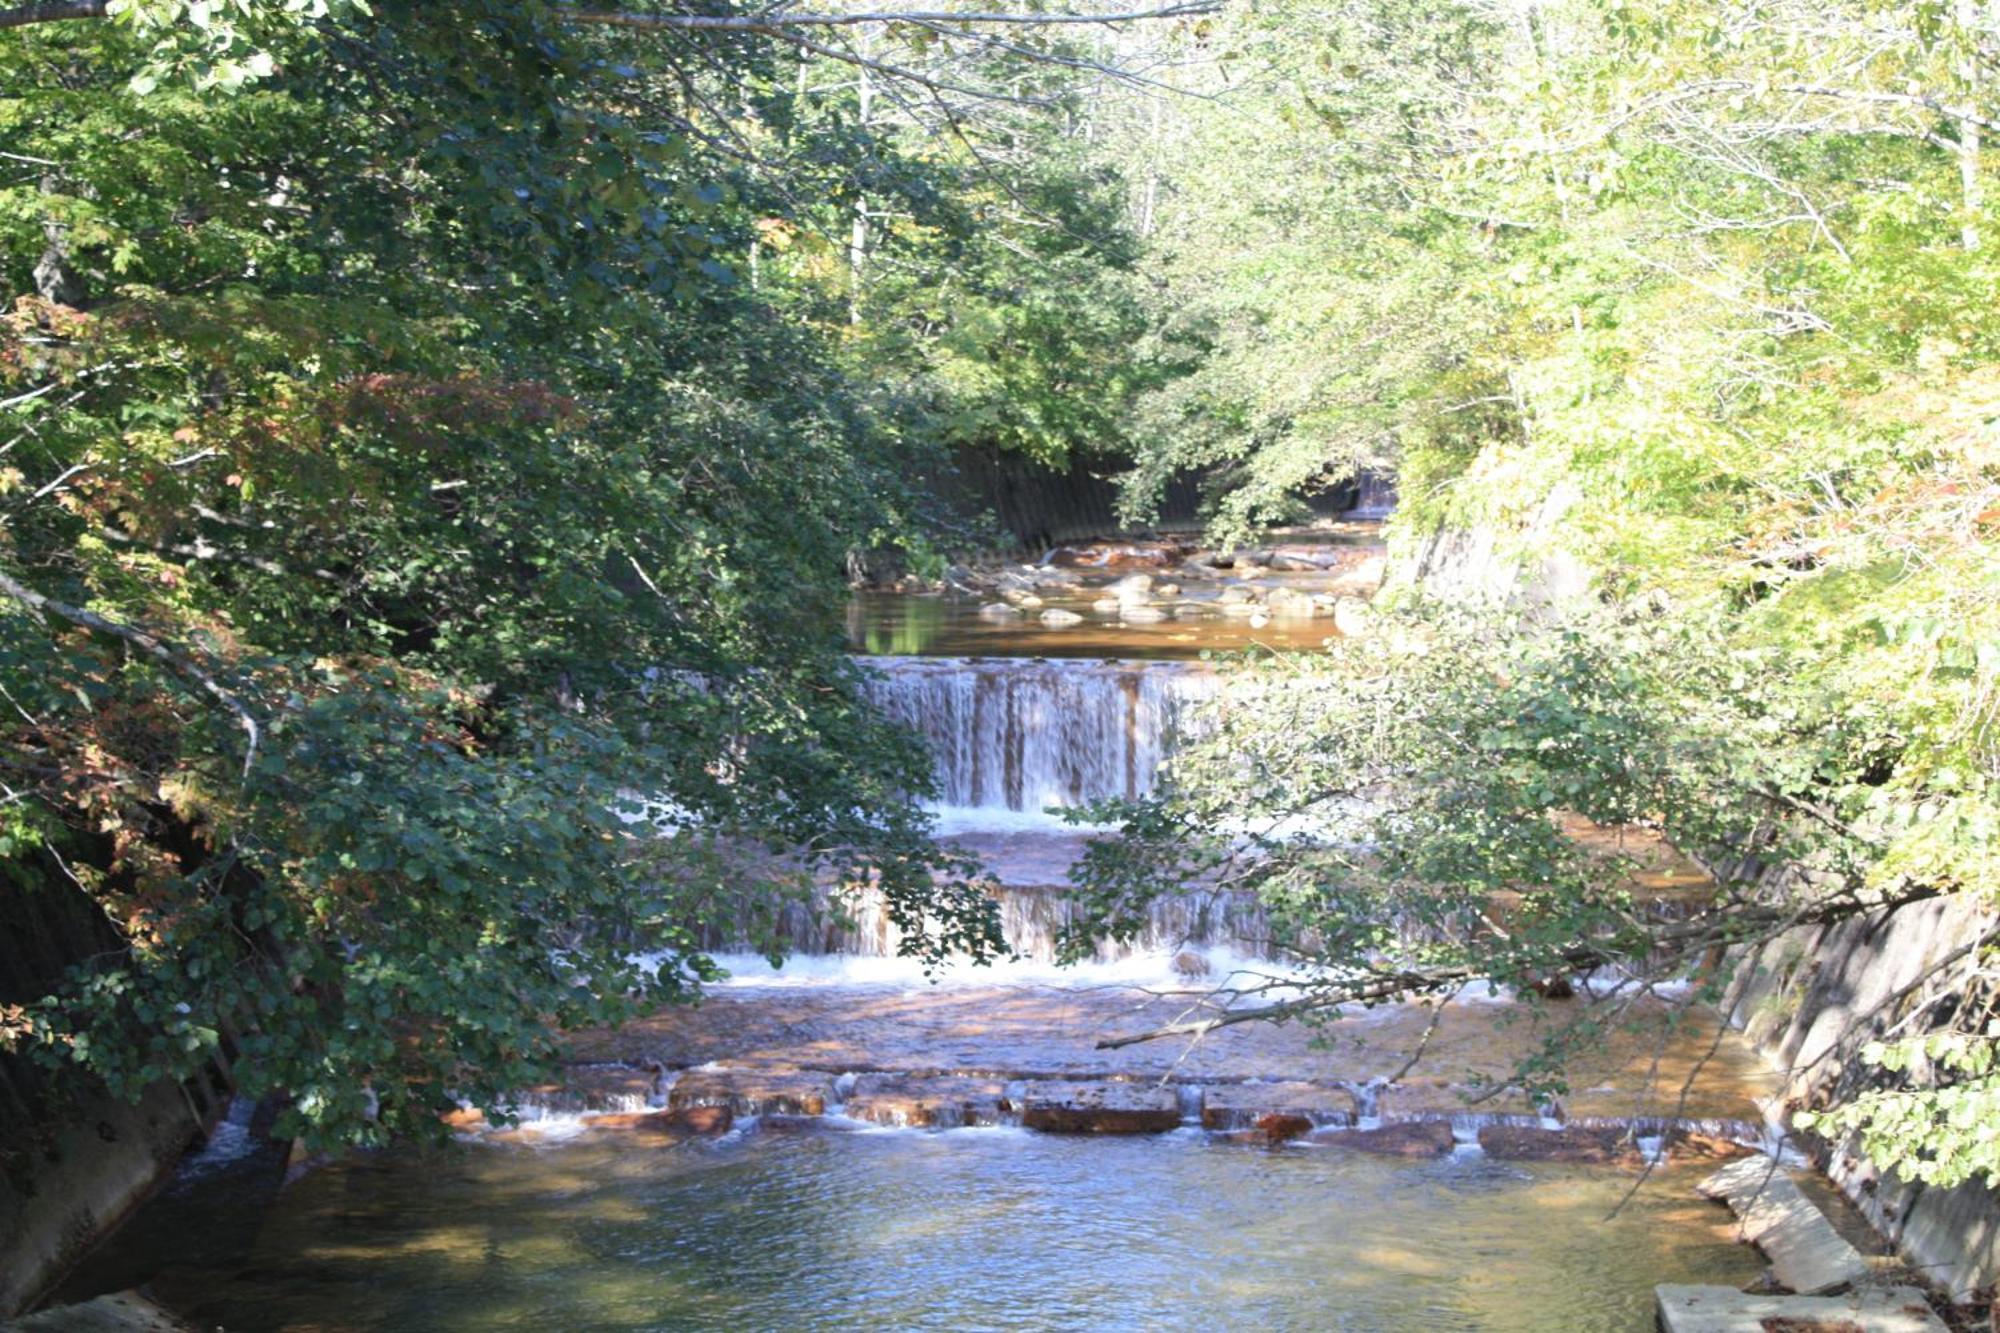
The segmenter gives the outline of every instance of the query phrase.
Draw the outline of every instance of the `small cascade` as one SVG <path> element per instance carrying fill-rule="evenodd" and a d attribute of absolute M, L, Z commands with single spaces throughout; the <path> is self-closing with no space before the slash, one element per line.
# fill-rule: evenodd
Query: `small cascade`
<path fill-rule="evenodd" d="M 867 690 L 884 713 L 923 736 L 933 754 L 940 798 L 952 811 L 1039 813 L 1051 807 L 1073 807 L 1104 798 L 1133 798 L 1149 793 L 1186 704 L 1214 693 L 1213 675 L 1186 663 L 1032 659 L 872 658 L 864 659 L 878 674 Z"/>
<path fill-rule="evenodd" d="M 1271 957 L 1269 923 L 1262 906 L 1252 894 L 1214 890 L 1165 896 L 1149 904 L 1146 928 L 1127 941 L 1098 940 L 1090 961 L 1106 963 L 1220 947 L 1254 958 Z M 879 892 L 872 887 L 835 897 L 831 890 L 821 888 L 810 903 L 789 903 L 779 915 L 775 929 L 789 956 L 841 955 L 864 958 L 897 958 L 903 937 Z M 1000 885 L 994 890 L 1006 945 L 1021 958 L 1046 965 L 1056 960 L 1060 941 L 1081 910 L 1065 886 Z M 754 953 L 745 930 L 713 929 L 705 933 L 701 947 L 717 953 Z"/>
<path fill-rule="evenodd" d="M 224 1116 L 215 1123 L 201 1149 L 184 1160 L 179 1167 L 179 1175 L 182 1180 L 206 1175 L 235 1163 L 255 1151 L 258 1145 L 252 1130 L 252 1122 L 257 1108 L 255 1100 L 238 1095 L 231 1098 Z"/>
<path fill-rule="evenodd" d="M 1398 498 L 1393 479 L 1371 471 L 1363 471 L 1356 478 L 1357 498 L 1355 505 L 1345 513 L 1344 517 L 1357 520 L 1379 520 L 1385 518 L 1395 509 Z"/>

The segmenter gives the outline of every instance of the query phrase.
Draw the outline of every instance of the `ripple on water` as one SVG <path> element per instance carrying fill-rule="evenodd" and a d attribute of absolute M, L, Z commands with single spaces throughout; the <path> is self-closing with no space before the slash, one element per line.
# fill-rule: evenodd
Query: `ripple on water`
<path fill-rule="evenodd" d="M 166 1275 L 158 1288 L 202 1322 L 263 1329 L 994 1328 L 1237 1327 L 1378 1330 L 1643 1330 L 1651 1327 L 1651 1285 L 1663 1281 L 1745 1282 L 1756 1275 L 1755 1254 L 1730 1242 L 1722 1213 L 1689 1201 L 1689 1172 L 1671 1166 L 1614 1217 L 1630 1174 L 1543 1163 L 1497 1163 L 1475 1154 L 1412 1162 L 1339 1151 L 1261 1151 L 1211 1144 L 1200 1133 L 1141 1138 L 1070 1138 L 1003 1129 L 876 1133 L 783 1132 L 770 1127 L 732 1143 L 661 1151 L 585 1142 L 553 1149 L 375 1156 L 313 1174 L 282 1195 L 239 1265 Z"/>

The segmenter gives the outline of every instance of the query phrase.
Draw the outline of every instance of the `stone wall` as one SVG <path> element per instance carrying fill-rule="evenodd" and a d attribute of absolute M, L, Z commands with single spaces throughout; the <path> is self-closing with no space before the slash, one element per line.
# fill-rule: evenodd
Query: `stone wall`
<path fill-rule="evenodd" d="M 218 1067 L 186 1085 L 158 1083 L 135 1106 L 77 1079 L 56 1079 L 26 1057 L 0 1050 L 0 1318 L 25 1310 L 168 1176 L 187 1147 L 219 1113 L 227 1098 L 227 1079 Z M 0 1006 L 31 1002 L 55 987 L 69 967 L 122 946 L 112 926 L 84 896 L 60 881 L 29 888 L 12 879 L 0 882 Z"/>
<path fill-rule="evenodd" d="M 1729 1016 L 1784 1073 L 1787 1106 L 1794 1109 L 1823 1105 L 1829 1097 L 1849 1095 L 1863 1086 L 1868 1073 L 1857 1052 L 1907 1011 L 1912 988 L 1942 960 L 1978 940 L 1996 924 L 1992 908 L 1966 893 L 1916 903 L 1835 925 L 1794 930 L 1741 961 L 1728 1000 Z M 1961 1299 L 2000 1280 L 2000 1196 L 1976 1182 L 1946 1190 L 1901 1180 L 1862 1158 L 1851 1142 L 1817 1145 L 1816 1155 L 1826 1172 L 1906 1260 Z"/>

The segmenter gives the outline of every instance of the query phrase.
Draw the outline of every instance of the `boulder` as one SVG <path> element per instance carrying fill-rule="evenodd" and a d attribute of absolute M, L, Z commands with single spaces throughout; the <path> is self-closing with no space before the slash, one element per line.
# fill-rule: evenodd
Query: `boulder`
<path fill-rule="evenodd" d="M 1121 607 L 1120 618 L 1129 623 L 1140 624 L 1161 622 L 1169 618 L 1169 612 L 1153 606 L 1128 604 Z"/>
<path fill-rule="evenodd" d="M 1181 585 L 1171 582 L 1157 582 L 1152 590 L 1154 597 L 1170 598 L 1179 596 L 1182 591 Z"/>
<path fill-rule="evenodd" d="M 1061 608 L 1052 608 L 1041 612 L 1040 620 L 1043 624 L 1053 627 L 1062 627 L 1071 626 L 1082 622 L 1085 617 L 1075 612 Z"/>
<path fill-rule="evenodd" d="M 1248 604 L 1257 601 L 1257 590 L 1250 585 L 1239 583 L 1232 583 L 1225 586 L 1221 591 L 1218 598 L 1219 603 L 1225 606 Z"/>
<path fill-rule="evenodd" d="M 983 605 L 979 610 L 978 614 L 981 618 L 995 620 L 1006 620 L 1016 618 L 1022 614 L 1020 609 L 1004 601 L 1000 601 Z"/>
<path fill-rule="evenodd" d="M 1091 608 L 1094 613 L 1106 616 L 1116 616 L 1125 605 L 1115 597 L 1103 597 L 1093 602 Z"/>
<path fill-rule="evenodd" d="M 1107 591 L 1122 600 L 1145 600 L 1151 593 L 1154 583 L 1152 575 L 1140 573 L 1126 576 L 1108 585 Z"/>
<path fill-rule="evenodd" d="M 949 1127 L 1001 1124 L 1015 1109 L 1004 1082 L 966 1077 L 928 1077 L 888 1074 L 860 1075 L 845 1101 L 846 1115 L 874 1124 L 923 1127 Z"/>
<path fill-rule="evenodd" d="M 1043 1132 L 1118 1134 L 1161 1133 L 1177 1128 L 1181 1121 L 1177 1090 L 1152 1083 L 1085 1083 L 1045 1081 L 1028 1083 L 1023 1096 L 1022 1125 Z"/>
<path fill-rule="evenodd" d="M 669 1110 L 683 1110 L 698 1107 L 725 1107 L 738 1116 L 775 1114 L 816 1116 L 824 1113 L 831 1087 L 827 1076 L 804 1070 L 715 1068 L 693 1068 L 682 1075 L 668 1095 Z"/>
<path fill-rule="evenodd" d="M 1174 956 L 1171 963 L 1173 971 L 1180 977 L 1192 979 L 1208 975 L 1211 970 L 1209 962 L 1205 956 L 1193 950 L 1183 950 Z"/>
<path fill-rule="evenodd" d="M 1375 1128 L 1354 1130 L 1329 1136 L 1324 1142 L 1376 1154 L 1411 1157 L 1438 1157 L 1450 1154 L 1456 1145 L 1451 1123 L 1443 1121 L 1417 1121 L 1385 1125 Z"/>

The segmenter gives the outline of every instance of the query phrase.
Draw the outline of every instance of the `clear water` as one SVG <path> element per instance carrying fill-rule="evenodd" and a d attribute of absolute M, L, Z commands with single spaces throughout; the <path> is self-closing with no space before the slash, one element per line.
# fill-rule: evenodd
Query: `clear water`
<path fill-rule="evenodd" d="M 1747 1282 L 1760 1267 L 1751 1250 L 1729 1243 L 1725 1212 L 1691 1197 L 1697 1167 L 1668 1170 L 1613 1216 L 1632 1175 L 1567 1165 L 1498 1163 L 1472 1152 L 1432 1161 L 1375 1158 L 1333 1147 L 1258 1148 L 1215 1142 L 1194 1130 L 1156 1138 L 1068 1138 L 1011 1130 L 832 1132 L 765 1127 L 745 1137 L 675 1149 L 587 1142 L 542 1149 L 483 1144 L 425 1158 L 386 1154 L 312 1173 L 277 1198 L 247 1251 L 230 1263 L 166 1273 L 153 1288 L 204 1327 L 275 1330 L 1026 1329 L 1620 1330 L 1652 1328 L 1652 1284 L 1665 1281 Z"/>

